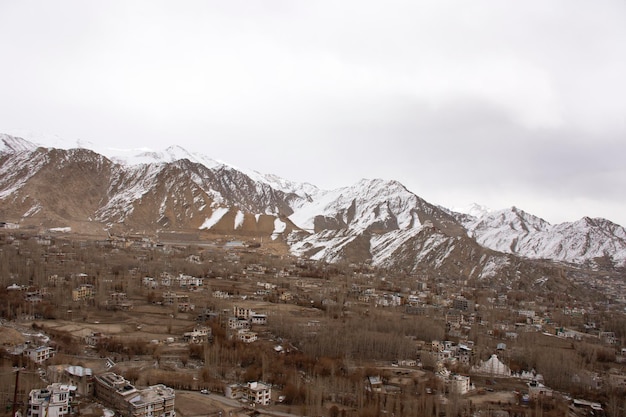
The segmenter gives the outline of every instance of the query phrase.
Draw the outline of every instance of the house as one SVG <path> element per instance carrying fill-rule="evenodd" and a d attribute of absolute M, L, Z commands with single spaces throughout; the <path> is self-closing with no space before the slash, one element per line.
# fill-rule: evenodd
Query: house
<path fill-rule="evenodd" d="M 171 291 L 167 291 L 162 293 L 163 301 L 163 305 L 174 305 L 174 304 L 178 305 L 178 311 L 191 311 L 196 307 L 189 303 L 190 299 L 188 294 L 177 294 Z"/>
<path fill-rule="evenodd" d="M 459 325 L 463 323 L 464 322 L 463 317 L 463 316 L 460 310 L 452 309 L 449 310 L 445 312 L 445 322 L 454 325 Z"/>
<path fill-rule="evenodd" d="M 214 298 L 223 299 L 227 299 L 231 297 L 231 296 L 228 292 L 217 290 L 215 291 L 213 291 L 212 296 Z"/>
<path fill-rule="evenodd" d="M 106 302 L 106 308 L 109 310 L 117 310 L 128 311 L 133 309 L 133 303 L 127 299 L 126 293 L 120 292 L 114 292 L 109 294 L 109 298 Z"/>
<path fill-rule="evenodd" d="M 152 277 L 145 277 L 142 279 L 142 283 L 144 287 L 155 289 L 158 285 L 158 282 Z"/>
<path fill-rule="evenodd" d="M 109 338 L 109 337 L 100 332 L 93 332 L 84 337 L 85 344 L 86 344 L 90 347 L 96 347 L 100 342 Z"/>
<path fill-rule="evenodd" d="M 614 332 L 610 332 L 602 331 L 603 332 L 599 332 L 599 336 L 600 340 L 607 344 L 612 345 L 618 344 L 618 340 Z"/>
<path fill-rule="evenodd" d="M 238 399 L 260 405 L 270 405 L 271 401 L 271 388 L 270 386 L 260 382 L 249 382 L 245 384 L 232 384 L 227 386 L 225 390 L 225 397 L 232 399 Z"/>
<path fill-rule="evenodd" d="M 293 298 L 293 294 L 287 291 L 283 291 L 285 292 L 281 292 L 279 296 L 279 300 L 284 302 L 288 301 L 292 301 L 294 297 Z"/>
<path fill-rule="evenodd" d="M 183 335 L 183 340 L 191 344 L 200 344 L 208 341 L 211 336 L 211 328 L 204 326 L 197 326 L 190 332 L 185 332 Z"/>
<path fill-rule="evenodd" d="M 203 278 L 200 278 L 187 275 L 183 274 L 179 274 L 179 275 L 176 279 L 178 282 L 180 287 L 183 288 L 199 288 L 203 286 Z"/>
<path fill-rule="evenodd" d="M 366 389 L 371 392 L 382 392 L 383 390 L 383 382 L 381 377 L 379 376 L 368 376 L 367 384 Z"/>
<path fill-rule="evenodd" d="M 235 317 L 229 317 L 228 320 L 228 328 L 234 330 L 242 329 L 246 329 L 250 327 L 250 324 L 248 320 Z"/>
<path fill-rule="evenodd" d="M 448 389 L 450 393 L 458 394 L 463 395 L 470 391 L 471 387 L 470 377 L 456 374 L 450 376 L 447 382 Z"/>
<path fill-rule="evenodd" d="M 265 405 L 269 405 L 271 402 L 271 389 L 268 385 L 258 382 L 249 382 L 247 385 L 247 400 L 256 404 Z"/>
<path fill-rule="evenodd" d="M 156 385 L 143 389 L 137 389 L 121 376 L 111 372 L 108 372 L 95 377 L 94 392 L 96 398 L 106 406 L 114 409 L 118 413 L 123 416 L 142 417 L 175 417 L 175 393 L 173 389 L 161 384 Z"/>
<path fill-rule="evenodd" d="M 458 345 L 457 354 L 457 359 L 458 359 L 460 363 L 468 365 L 471 361 L 472 357 L 472 349 L 466 346 L 467 345 L 460 345 L 462 344 Z"/>
<path fill-rule="evenodd" d="M 250 318 L 250 322 L 253 324 L 262 325 L 266 325 L 267 323 L 267 315 L 263 314 L 254 313 Z"/>
<path fill-rule="evenodd" d="M 454 299 L 452 303 L 452 308 L 456 310 L 463 311 L 473 311 L 474 307 L 474 303 L 471 301 L 462 297 L 461 297 Z"/>
<path fill-rule="evenodd" d="M 46 370 L 46 377 L 52 382 L 62 383 L 70 386 L 75 387 L 75 394 L 78 396 L 89 397 L 93 395 L 93 373 L 91 369 L 73 365 L 57 365 L 55 366 L 48 366 Z"/>
<path fill-rule="evenodd" d="M 72 301 L 82 301 L 86 300 L 91 299 L 95 296 L 95 292 L 93 284 L 81 284 L 80 286 L 72 290 Z"/>
<path fill-rule="evenodd" d="M 234 307 L 233 305 L 233 316 L 237 318 L 244 319 L 248 319 L 255 313 L 251 309 L 247 308 L 240 307 L 235 305 Z"/>
<path fill-rule="evenodd" d="M 179 312 L 191 312 L 195 310 L 195 305 L 188 302 L 180 302 L 177 304 L 177 308 Z"/>
<path fill-rule="evenodd" d="M 40 347 L 25 349 L 23 353 L 25 357 L 26 355 L 32 361 L 38 364 L 40 364 L 44 362 L 48 359 L 54 356 L 55 352 L 51 347 L 44 346 L 40 346 Z"/>
<path fill-rule="evenodd" d="M 64 384 L 54 383 L 43 389 L 34 389 L 30 391 L 28 403 L 28 417 L 60 417 L 73 413 L 71 406 L 71 401 L 73 400 L 75 387 Z"/>
<path fill-rule="evenodd" d="M 245 343 L 251 343 L 257 340 L 258 340 L 258 338 L 257 333 L 249 331 L 250 330 L 244 329 L 240 329 L 237 334 L 237 339 Z"/>

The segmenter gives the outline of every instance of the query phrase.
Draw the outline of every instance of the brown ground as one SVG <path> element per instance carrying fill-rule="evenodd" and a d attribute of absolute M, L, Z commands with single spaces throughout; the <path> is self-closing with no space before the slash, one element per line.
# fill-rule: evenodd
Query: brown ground
<path fill-rule="evenodd" d="M 14 329 L 4 326 L 0 326 L 0 346 L 13 346 L 18 345 L 24 343 L 24 338 L 20 332 Z"/>

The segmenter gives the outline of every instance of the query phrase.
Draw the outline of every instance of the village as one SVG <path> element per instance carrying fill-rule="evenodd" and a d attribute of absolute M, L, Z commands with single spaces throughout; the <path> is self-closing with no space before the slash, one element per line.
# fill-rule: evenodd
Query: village
<path fill-rule="evenodd" d="M 175 416 L 216 415 L 277 415 L 372 416 L 377 415 L 626 416 L 626 350 L 625 281 L 599 273 L 591 279 L 571 271 L 571 291 L 557 291 L 548 279 L 529 282 L 522 277 L 502 277 L 490 282 L 472 282 L 456 277 L 379 270 L 366 264 L 325 264 L 296 258 L 259 244 L 222 238 L 191 244 L 154 242 L 144 238 L 81 240 L 63 234 L 31 235 L 10 230 L 0 232 L 2 383 L 0 405 L 5 412 L 36 416 L 89 415 Z"/>

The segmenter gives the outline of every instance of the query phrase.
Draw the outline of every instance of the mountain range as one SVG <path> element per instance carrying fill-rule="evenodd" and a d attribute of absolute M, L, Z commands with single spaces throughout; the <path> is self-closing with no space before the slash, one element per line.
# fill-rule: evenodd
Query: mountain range
<path fill-rule="evenodd" d="M 553 225 L 516 207 L 498 211 L 491 211 L 475 207 L 462 213 L 427 202 L 395 180 L 363 179 L 355 184 L 332 190 L 323 190 L 313 185 L 293 182 L 276 176 L 243 170 L 176 146 L 157 152 L 147 150 L 99 152 L 81 146 L 68 149 L 43 147 L 21 138 L 0 133 L 0 222 L 18 223 L 22 228 L 54 229 L 61 228 L 82 234 L 143 233 L 154 236 L 168 232 L 193 233 L 198 236 L 224 236 L 263 240 L 282 245 L 293 255 L 328 262 L 363 262 L 413 273 L 432 272 L 469 279 L 481 279 L 494 276 L 509 277 L 532 272 L 533 276 L 558 273 L 544 268 L 545 262 L 596 269 L 599 265 L 622 268 L 626 265 L 626 229 L 602 218 L 584 218 L 578 221 Z"/>

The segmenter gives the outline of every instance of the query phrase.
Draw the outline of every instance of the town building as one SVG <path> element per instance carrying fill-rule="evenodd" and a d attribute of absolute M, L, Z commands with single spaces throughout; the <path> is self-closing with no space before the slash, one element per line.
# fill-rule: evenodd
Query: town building
<path fill-rule="evenodd" d="M 26 356 L 32 361 L 38 364 L 40 364 L 44 362 L 48 359 L 54 356 L 55 352 L 51 347 L 45 346 L 40 346 L 40 347 L 25 349 L 23 353 L 25 357 Z"/>
<path fill-rule="evenodd" d="M 175 417 L 175 393 L 173 389 L 161 384 L 156 385 L 143 389 L 137 389 L 121 376 L 111 372 L 109 372 L 95 377 L 94 393 L 96 398 L 101 401 L 107 406 L 112 408 L 125 417 Z"/>
<path fill-rule="evenodd" d="M 260 382 L 249 382 L 245 384 L 232 384 L 227 386 L 225 390 L 225 397 L 233 399 L 239 399 L 243 401 L 261 405 L 271 405 L 271 388 L 270 386 Z"/>
<path fill-rule="evenodd" d="M 204 326 L 197 326 L 190 332 L 185 332 L 183 335 L 183 340 L 188 343 L 195 344 L 200 344 L 206 342 L 211 338 L 212 334 L 211 328 Z"/>
<path fill-rule="evenodd" d="M 75 387 L 59 383 L 54 383 L 42 389 L 34 389 L 30 391 L 28 405 L 28 417 L 59 417 L 72 414 L 71 404 L 74 394 Z"/>
<path fill-rule="evenodd" d="M 46 370 L 46 375 L 49 381 L 53 382 L 66 384 L 75 388 L 75 394 L 78 396 L 89 397 L 93 395 L 93 373 L 91 368 L 85 368 L 81 366 L 69 365 L 57 365 L 55 366 L 48 366 Z"/>
<path fill-rule="evenodd" d="M 447 382 L 448 386 L 449 392 L 461 395 L 468 393 L 470 391 L 471 387 L 470 377 L 456 374 L 450 376 Z"/>
<path fill-rule="evenodd" d="M 95 292 L 93 284 L 81 284 L 80 286 L 72 290 L 72 301 L 82 301 L 91 299 L 95 296 Z"/>

